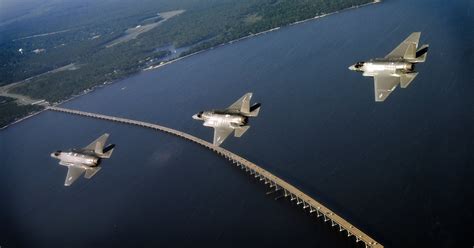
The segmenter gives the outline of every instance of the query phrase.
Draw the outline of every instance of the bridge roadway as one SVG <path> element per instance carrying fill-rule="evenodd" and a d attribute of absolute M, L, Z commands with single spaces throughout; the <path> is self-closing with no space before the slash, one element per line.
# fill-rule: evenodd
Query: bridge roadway
<path fill-rule="evenodd" d="M 309 213 L 316 213 L 316 217 L 323 217 L 325 222 L 331 221 L 331 227 L 337 226 L 340 232 L 346 231 L 348 236 L 354 236 L 357 242 L 363 242 L 366 248 L 383 248 L 383 246 L 359 229 L 354 226 L 343 218 L 332 211 L 319 202 L 290 184 L 255 164 L 225 149 L 186 133 L 162 126 L 150 123 L 111 116 L 74 110 L 57 107 L 48 107 L 49 110 L 67 113 L 82 116 L 117 122 L 132 125 L 154 129 L 186 139 L 203 146 L 226 158 L 234 164 L 242 169 L 244 169 L 252 175 L 267 184 L 276 191 L 283 191 L 283 197 L 290 197 L 290 201 L 295 201 L 305 209 L 309 209 Z"/>

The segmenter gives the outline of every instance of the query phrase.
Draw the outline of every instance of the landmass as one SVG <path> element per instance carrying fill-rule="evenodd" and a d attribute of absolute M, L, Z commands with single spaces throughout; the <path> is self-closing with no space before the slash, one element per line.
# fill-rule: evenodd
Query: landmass
<path fill-rule="evenodd" d="M 121 43 L 129 41 L 138 37 L 139 35 L 149 31 L 155 28 L 169 19 L 183 13 L 186 10 L 174 10 L 176 11 L 172 11 L 160 13 L 156 17 L 152 17 L 147 19 L 142 22 L 146 23 L 148 21 L 152 21 L 152 22 L 148 24 L 138 25 L 136 27 L 127 29 L 124 35 L 112 41 L 108 44 L 105 46 L 108 48 Z"/>
<path fill-rule="evenodd" d="M 24 105 L 19 105 L 16 103 L 14 98 L 0 96 L 0 124 L 2 123 L 5 125 L 12 123 L 24 117 L 32 114 L 43 109 L 43 106 L 31 105 L 32 104 Z"/>
<path fill-rule="evenodd" d="M 145 1 L 138 6 L 134 1 L 126 0 L 112 5 L 101 1 L 88 0 L 59 4 L 53 0 L 48 0 L 31 11 L 26 8 L 20 8 L 23 12 L 10 19 L 0 19 L 0 62 L 0 128 L 41 109 L 45 106 L 59 103 L 72 97 L 86 93 L 95 87 L 121 79 L 146 68 L 153 68 L 178 58 L 206 50 L 210 48 L 284 26 L 354 7 L 376 2 L 372 0 L 306 0 L 302 1 L 280 0 L 223 0 L 219 1 L 211 0 L 202 1 L 194 0 L 173 1 L 169 0 Z"/>

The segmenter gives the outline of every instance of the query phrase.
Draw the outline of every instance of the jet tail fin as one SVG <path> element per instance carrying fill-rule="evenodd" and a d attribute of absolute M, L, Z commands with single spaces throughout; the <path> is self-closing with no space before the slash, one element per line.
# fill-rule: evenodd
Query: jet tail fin
<path fill-rule="evenodd" d="M 234 134 L 235 137 L 240 137 L 251 127 L 249 126 L 241 126 L 243 127 L 236 128 Z"/>
<path fill-rule="evenodd" d="M 416 57 L 416 54 L 417 44 L 413 43 L 409 44 L 408 44 L 404 55 L 403 58 L 408 60 L 417 58 Z"/>
<path fill-rule="evenodd" d="M 427 57 L 429 46 L 430 45 L 426 44 L 422 46 L 415 52 L 411 49 L 409 49 L 408 48 L 407 53 L 411 54 L 408 56 L 403 57 L 408 61 L 412 63 L 420 63 L 425 62 Z"/>
<path fill-rule="evenodd" d="M 408 87 L 408 86 L 418 74 L 418 72 L 413 72 L 415 73 L 411 73 L 403 74 L 400 78 L 400 84 L 401 88 L 405 88 Z"/>
<path fill-rule="evenodd" d="M 419 63 L 425 62 L 427 57 L 429 46 L 428 44 L 425 44 L 416 51 L 416 58 L 414 62 Z"/>
<path fill-rule="evenodd" d="M 247 116 L 252 117 L 257 117 L 259 113 L 261 107 L 261 103 L 258 103 L 254 104 L 254 105 L 250 107 L 250 110 L 248 114 L 247 115 Z"/>
<path fill-rule="evenodd" d="M 115 147 L 115 144 L 111 144 L 104 148 L 101 154 L 97 154 L 102 158 L 110 158 L 112 154 Z"/>

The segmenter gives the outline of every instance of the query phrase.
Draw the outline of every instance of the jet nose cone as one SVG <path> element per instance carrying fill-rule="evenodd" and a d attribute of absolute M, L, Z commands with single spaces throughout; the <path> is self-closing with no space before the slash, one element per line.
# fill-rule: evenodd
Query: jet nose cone
<path fill-rule="evenodd" d="M 50 154 L 50 156 L 54 158 L 56 158 L 60 155 L 61 151 L 56 151 Z"/>
<path fill-rule="evenodd" d="M 193 119 L 198 120 L 202 120 L 202 116 L 204 112 L 202 111 L 192 116 Z"/>
<path fill-rule="evenodd" d="M 347 68 L 352 71 L 356 70 L 355 65 L 352 65 Z"/>

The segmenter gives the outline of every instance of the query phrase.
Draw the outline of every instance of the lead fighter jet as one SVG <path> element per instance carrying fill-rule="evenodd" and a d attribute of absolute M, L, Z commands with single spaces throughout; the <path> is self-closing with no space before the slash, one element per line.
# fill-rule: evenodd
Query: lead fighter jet
<path fill-rule="evenodd" d="M 421 33 L 419 32 L 414 32 L 397 47 L 385 57 L 370 60 L 366 62 L 359 62 L 349 67 L 349 69 L 354 71 L 363 72 L 362 76 L 370 76 L 374 78 L 375 101 L 380 102 L 384 101 L 395 88 L 400 84 L 401 88 L 406 88 L 418 74 L 415 70 L 415 64 L 418 63 L 425 62 L 427 55 L 429 45 L 424 45 L 418 49 L 418 45 Z"/>
<path fill-rule="evenodd" d="M 69 186 L 80 176 L 85 172 L 84 178 L 89 179 L 97 173 L 101 169 L 100 164 L 102 159 L 106 158 L 110 158 L 114 149 L 115 145 L 109 145 L 104 148 L 104 147 L 109 136 L 110 135 L 106 133 L 101 136 L 86 147 L 79 149 L 72 149 L 68 151 L 64 152 L 60 150 L 50 154 L 52 158 L 60 159 L 59 164 L 68 167 L 68 170 L 64 185 Z"/>
<path fill-rule="evenodd" d="M 213 144 L 219 146 L 234 130 L 234 137 L 241 137 L 250 127 L 248 124 L 249 117 L 257 117 L 261 106 L 260 102 L 250 106 L 250 101 L 253 93 L 247 93 L 229 107 L 223 110 L 202 111 L 192 116 L 193 119 L 204 121 L 203 126 L 214 127 L 214 135 Z"/>

